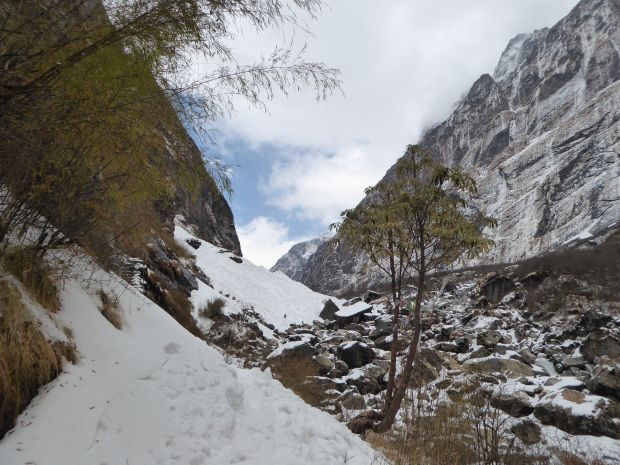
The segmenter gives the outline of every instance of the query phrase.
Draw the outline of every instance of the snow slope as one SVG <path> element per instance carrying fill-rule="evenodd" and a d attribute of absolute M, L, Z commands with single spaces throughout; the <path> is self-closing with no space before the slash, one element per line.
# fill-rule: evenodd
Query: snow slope
<path fill-rule="evenodd" d="M 220 353 L 186 331 L 161 309 L 115 276 L 95 268 L 79 272 L 84 278 L 68 279 L 62 292 L 63 309 L 42 327 L 66 327 L 71 330 L 81 358 L 77 365 L 67 364 L 64 373 L 45 387 L 19 419 L 17 427 L 0 442 L 0 464 L 15 465 L 25 464 L 48 465 L 138 465 L 161 464 L 169 465 L 232 464 L 370 464 L 374 453 L 367 445 L 329 415 L 310 407 L 267 374 L 257 370 L 244 370 L 228 365 Z M 117 330 L 98 312 L 96 292 L 101 289 L 118 296 L 124 322 L 123 330 Z M 30 305 L 34 313 L 41 311 Z"/>
<path fill-rule="evenodd" d="M 199 289 L 192 294 L 192 300 L 195 308 L 199 308 L 211 299 L 222 298 L 226 301 L 225 311 L 229 313 L 238 313 L 244 308 L 252 308 L 262 316 L 266 322 L 273 324 L 278 330 L 286 330 L 291 323 L 311 322 L 318 318 L 328 296 L 314 292 L 302 284 L 294 281 L 281 272 L 271 272 L 263 267 L 254 265 L 250 261 L 195 237 L 178 224 L 175 230 L 175 239 L 196 257 L 196 265 L 203 270 L 209 279 L 212 287 L 199 281 Z M 201 244 L 197 250 L 187 245 L 186 239 L 196 240 Z M 234 261 L 231 257 L 242 262 Z"/>

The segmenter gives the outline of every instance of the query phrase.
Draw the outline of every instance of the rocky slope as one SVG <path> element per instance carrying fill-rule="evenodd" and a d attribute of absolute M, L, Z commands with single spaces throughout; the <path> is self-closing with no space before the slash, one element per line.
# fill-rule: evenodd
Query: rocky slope
<path fill-rule="evenodd" d="M 472 403 L 496 422 L 498 442 L 527 463 L 551 463 L 548 457 L 555 447 L 566 448 L 575 443 L 577 451 L 597 453 L 609 463 L 620 461 L 620 364 L 620 305 L 617 282 L 620 270 L 613 254 L 618 249 L 620 234 L 616 233 L 600 246 L 558 253 L 513 265 L 463 271 L 449 277 L 433 277 L 424 303 L 422 344 L 415 367 L 410 391 L 396 428 L 404 427 L 407 415 L 418 415 L 418 421 L 441 418 L 442 410 Z M 331 413 L 344 422 L 369 409 L 381 409 L 389 364 L 393 318 L 386 298 L 372 294 L 351 299 L 348 308 L 360 309 L 353 312 L 338 312 L 332 321 L 317 320 L 310 324 L 293 324 L 284 331 L 265 332 L 230 316 L 219 316 L 207 332 L 209 338 L 231 355 L 242 358 L 247 365 L 269 367 L 276 378 L 311 404 Z M 402 360 L 413 331 L 406 316 L 401 316 L 402 337 L 399 341 L 398 360 Z M 366 306 L 357 304 L 363 299 L 370 302 Z M 468 447 L 476 448 L 467 436 Z M 484 434 L 484 428 L 472 434 Z"/>
<path fill-rule="evenodd" d="M 449 118 L 426 132 L 419 143 L 445 164 L 461 166 L 474 175 L 479 184 L 478 205 L 499 220 L 499 227 L 491 233 L 498 246 L 483 258 L 484 262 L 509 262 L 551 251 L 575 239 L 594 235 L 618 223 L 620 216 L 620 48 L 620 0 L 583 0 L 563 19 L 551 28 L 519 35 L 509 42 L 492 76 L 486 73 L 477 80 Z M 301 274 L 301 281 L 317 291 L 328 293 L 345 294 L 356 288 L 360 279 L 376 283 L 367 273 L 368 261 L 325 245 L 320 246 Z M 388 180 L 393 174 L 392 167 L 385 176 Z"/>

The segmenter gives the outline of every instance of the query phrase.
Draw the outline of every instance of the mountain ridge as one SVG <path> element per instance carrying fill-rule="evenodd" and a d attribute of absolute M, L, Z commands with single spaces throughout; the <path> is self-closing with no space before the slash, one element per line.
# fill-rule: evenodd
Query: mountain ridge
<path fill-rule="evenodd" d="M 500 58 L 493 74 L 484 74 L 476 81 L 448 118 L 426 131 L 418 143 L 443 164 L 460 166 L 475 177 L 479 186 L 477 205 L 499 220 L 499 228 L 489 233 L 498 245 L 479 263 L 512 262 L 553 251 L 575 236 L 594 235 L 617 223 L 620 218 L 620 187 L 617 182 L 620 172 L 620 122 L 620 30 L 620 0 L 584 0 L 553 27 L 518 35 L 510 41 Z M 322 244 L 308 261 L 300 281 L 319 292 L 343 295 L 359 289 L 379 285 L 384 278 L 364 257 L 347 252 L 345 244 L 333 247 Z M 389 180 L 395 171 L 392 166 L 382 179 Z"/>

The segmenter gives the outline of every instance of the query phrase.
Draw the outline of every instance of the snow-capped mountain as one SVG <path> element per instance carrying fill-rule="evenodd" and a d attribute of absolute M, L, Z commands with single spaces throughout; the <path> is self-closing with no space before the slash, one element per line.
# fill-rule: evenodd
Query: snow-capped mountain
<path fill-rule="evenodd" d="M 488 262 L 511 262 L 553 250 L 579 238 L 589 237 L 617 225 L 620 216 L 620 0 L 583 0 L 564 18 L 551 28 L 520 35 L 512 39 L 503 53 L 493 75 L 485 74 L 477 80 L 449 118 L 428 130 L 418 143 L 445 164 L 462 166 L 477 179 L 479 187 L 478 205 L 498 220 L 499 227 L 490 233 L 497 246 L 481 260 Z M 321 293 L 343 294 L 360 287 L 360 280 L 376 282 L 368 273 L 368 261 L 322 243 L 302 271 L 297 268 L 295 272 L 302 282 Z M 393 167 L 384 175 L 388 180 L 393 174 Z"/>
<path fill-rule="evenodd" d="M 303 278 L 304 271 L 307 267 L 308 261 L 316 252 L 319 246 L 328 240 L 328 236 L 321 237 L 295 244 L 287 253 L 282 256 L 270 270 L 271 272 L 280 271 L 292 279 L 301 282 Z"/>

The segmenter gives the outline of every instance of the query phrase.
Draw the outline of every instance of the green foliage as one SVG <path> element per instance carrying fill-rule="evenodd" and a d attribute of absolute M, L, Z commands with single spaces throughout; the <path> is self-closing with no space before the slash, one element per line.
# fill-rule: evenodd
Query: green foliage
<path fill-rule="evenodd" d="M 483 227 L 495 227 L 495 221 L 479 213 L 468 215 L 465 210 L 471 205 L 467 198 L 476 192 L 476 182 L 459 168 L 448 168 L 435 161 L 418 146 L 408 146 L 405 155 L 397 162 L 393 178 L 383 180 L 373 187 L 366 189 L 367 198 L 354 209 L 342 211 L 342 221 L 331 226 L 338 230 L 338 236 L 344 243 L 368 254 L 373 263 L 386 273 L 392 280 L 394 299 L 400 299 L 402 281 L 413 273 L 428 272 L 452 265 L 465 254 L 468 258 L 472 258 L 488 250 L 494 243 L 482 234 Z"/>
<path fill-rule="evenodd" d="M 184 123 L 198 131 L 211 121 L 233 110 L 233 98 L 240 95 L 259 107 L 277 90 L 313 84 L 321 98 L 338 86 L 337 72 L 318 63 L 309 63 L 287 50 L 277 50 L 259 63 L 239 65 L 230 47 L 236 21 L 247 21 L 256 29 L 295 21 L 295 9 L 314 13 L 319 3 L 313 0 L 287 2 L 244 0 L 217 3 L 211 0 L 117 0 L 101 3 L 81 0 L 77 2 L 28 0 L 0 3 L 0 153 L 0 184 L 8 188 L 0 193 L 0 200 L 6 207 L 0 216 L 0 242 L 8 234 L 24 239 L 33 226 L 40 232 L 33 245 L 38 248 L 56 247 L 74 239 L 103 259 L 114 250 L 135 250 L 145 237 L 161 229 L 161 210 L 169 211 L 178 185 L 194 192 L 206 185 L 214 190 L 230 191 L 229 169 L 214 156 L 203 160 L 178 119 L 178 111 Z M 207 59 L 209 71 L 196 77 L 190 60 L 200 53 Z"/>

